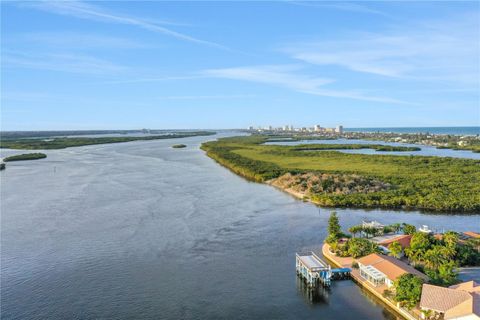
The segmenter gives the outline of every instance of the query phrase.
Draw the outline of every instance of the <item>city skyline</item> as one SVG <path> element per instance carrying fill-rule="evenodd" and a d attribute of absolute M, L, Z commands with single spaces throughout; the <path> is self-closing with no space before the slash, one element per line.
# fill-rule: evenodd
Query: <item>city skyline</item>
<path fill-rule="evenodd" d="M 129 2 L 88 2 L 84 1 L 36 2 L 3 1 L 2 6 L 2 130 L 57 130 L 163 128 L 241 128 L 263 123 L 300 125 L 320 117 L 324 126 L 333 127 L 340 121 L 346 127 L 474 126 L 480 124 L 479 85 L 479 2 L 473 2 L 273 2 L 215 2 L 203 3 L 145 2 L 141 7 Z"/>

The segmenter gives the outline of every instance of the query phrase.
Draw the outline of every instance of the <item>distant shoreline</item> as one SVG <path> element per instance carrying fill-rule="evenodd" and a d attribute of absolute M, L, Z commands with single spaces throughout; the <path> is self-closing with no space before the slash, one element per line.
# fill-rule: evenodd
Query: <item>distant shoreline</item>
<path fill-rule="evenodd" d="M 144 141 L 168 139 L 184 138 L 198 136 L 208 136 L 213 135 L 217 132 L 203 131 L 199 131 L 197 132 L 186 132 L 163 135 L 144 136 L 134 137 L 130 136 L 122 137 L 79 137 L 65 138 L 67 137 L 56 138 L 30 139 L 24 139 L 20 138 L 14 139 L 5 139 L 0 142 L 0 148 L 16 149 L 35 150 L 60 149 L 71 147 L 105 144 L 129 142 L 134 141 Z"/>
<path fill-rule="evenodd" d="M 420 133 L 427 134 L 425 133 L 436 134 L 459 135 L 480 135 L 480 126 L 461 126 L 457 127 L 378 127 L 350 128 L 344 128 L 344 132 L 370 132 L 393 133 L 406 133 L 413 134 Z"/>

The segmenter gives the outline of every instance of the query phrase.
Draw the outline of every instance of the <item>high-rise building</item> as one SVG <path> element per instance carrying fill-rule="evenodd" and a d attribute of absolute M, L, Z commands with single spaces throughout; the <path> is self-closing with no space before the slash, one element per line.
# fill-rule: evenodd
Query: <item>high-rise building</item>
<path fill-rule="evenodd" d="M 341 125 L 339 125 L 337 126 L 335 131 L 340 134 L 343 134 L 343 126 Z"/>
<path fill-rule="evenodd" d="M 317 124 L 317 125 L 314 126 L 314 131 L 319 132 L 321 131 L 321 126 Z"/>

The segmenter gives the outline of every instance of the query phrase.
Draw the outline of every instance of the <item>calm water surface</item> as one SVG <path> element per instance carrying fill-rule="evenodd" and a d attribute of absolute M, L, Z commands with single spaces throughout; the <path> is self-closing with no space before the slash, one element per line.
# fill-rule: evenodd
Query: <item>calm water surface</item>
<path fill-rule="evenodd" d="M 396 319 L 396 317 L 350 281 L 335 282 L 330 291 L 309 293 L 295 277 L 294 258 L 296 250 L 317 248 L 324 238 L 329 212 L 298 200 L 269 186 L 248 182 L 216 164 L 198 149 L 200 143 L 214 137 L 193 137 L 180 140 L 188 145 L 187 149 L 171 149 L 179 140 L 144 141 L 46 151 L 48 158 L 43 160 L 9 163 L 1 175 L 1 310 L 3 319 L 195 319 L 218 318 L 245 319 Z M 478 225 L 478 216 L 444 216 L 407 212 L 351 210 L 337 210 L 344 228 L 366 219 L 376 219 L 386 223 L 405 221 L 416 225 L 427 224 L 433 227 L 460 230 Z M 20 152 L 3 150 L 2 156 Z"/>
<path fill-rule="evenodd" d="M 415 147 L 421 148 L 421 150 L 417 151 L 396 152 L 396 151 L 391 152 L 379 151 L 372 149 L 354 149 L 350 150 L 346 149 L 335 150 L 343 153 L 364 154 L 372 154 L 405 156 L 414 155 L 428 156 L 449 157 L 459 158 L 480 159 L 480 153 L 465 150 L 439 149 L 433 146 L 403 143 L 390 142 L 355 139 L 336 139 L 334 140 L 309 140 L 289 141 L 267 142 L 268 145 L 289 145 L 312 144 L 376 144 L 396 146 Z M 334 150 L 326 150 L 330 152 Z"/>

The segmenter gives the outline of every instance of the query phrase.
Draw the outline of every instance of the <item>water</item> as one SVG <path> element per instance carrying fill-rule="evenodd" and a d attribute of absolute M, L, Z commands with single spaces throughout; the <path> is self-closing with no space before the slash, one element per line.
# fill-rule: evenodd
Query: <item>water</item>
<path fill-rule="evenodd" d="M 380 128 L 346 128 L 345 131 L 352 132 L 383 132 L 406 133 L 424 133 L 437 134 L 460 135 L 480 135 L 480 126 L 469 126 L 467 127 L 402 127 Z"/>
<path fill-rule="evenodd" d="M 377 151 L 373 149 L 354 149 L 350 150 L 346 149 L 339 149 L 334 151 L 344 152 L 342 153 L 363 154 L 380 154 L 385 155 L 385 154 L 401 156 L 417 155 L 461 158 L 480 159 L 480 153 L 476 153 L 471 151 L 466 150 L 438 149 L 433 146 L 391 142 L 377 141 L 354 139 L 338 139 L 334 140 L 311 140 L 289 141 L 267 142 L 268 145 L 286 145 L 315 144 L 376 144 L 396 146 L 417 147 L 422 149 L 418 151 L 404 151 L 400 152 L 396 151 Z M 325 150 L 329 152 L 334 150 Z"/>
<path fill-rule="evenodd" d="M 395 319 L 394 315 L 350 281 L 335 282 L 330 292 L 316 292 L 313 303 L 295 275 L 295 251 L 318 247 L 325 236 L 329 212 L 298 200 L 269 186 L 248 182 L 216 164 L 198 149 L 201 142 L 215 137 L 192 137 L 180 140 L 189 147 L 183 149 L 170 149 L 179 139 L 147 141 L 92 146 L 46 151 L 48 158 L 43 160 L 9 163 L 1 175 L 1 309 L 3 319 L 207 319 L 215 318 L 248 319 L 289 319 L 308 318 L 331 319 Z M 426 224 L 436 228 L 463 230 L 467 226 L 478 226 L 478 216 L 444 216 L 407 212 L 351 210 L 337 210 L 344 228 L 368 219 L 376 219 L 386 223 L 403 221 L 417 225 Z M 2 150 L 2 156 L 19 152 Z"/>

